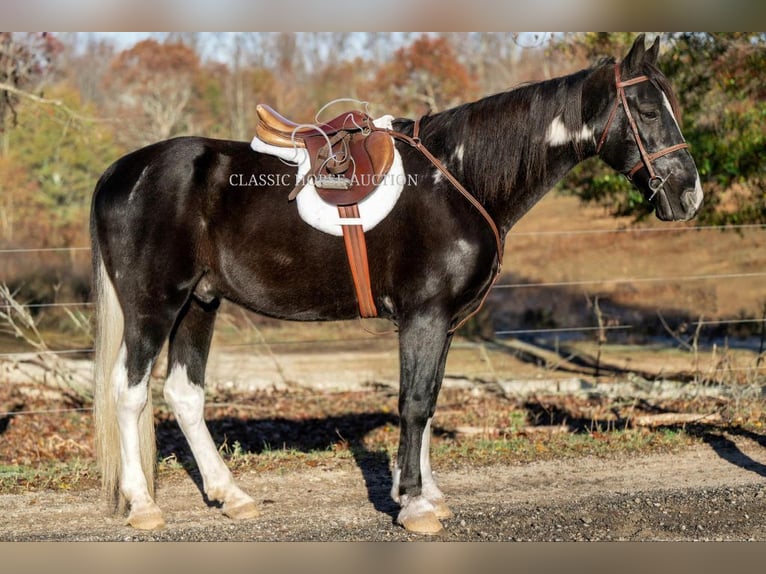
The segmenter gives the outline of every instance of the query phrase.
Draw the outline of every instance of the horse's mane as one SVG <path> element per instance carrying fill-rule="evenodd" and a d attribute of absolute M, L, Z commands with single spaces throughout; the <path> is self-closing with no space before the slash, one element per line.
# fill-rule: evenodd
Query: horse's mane
<path fill-rule="evenodd" d="M 546 131 L 555 117 L 559 116 L 570 133 L 577 133 L 582 129 L 581 84 L 593 71 L 592 67 L 566 76 L 538 82 L 522 84 L 510 90 L 483 98 L 427 117 L 423 124 L 423 136 L 434 139 L 447 150 L 453 150 L 461 144 L 471 151 L 465 154 L 460 176 L 480 201 L 488 200 L 527 181 L 545 176 L 545 156 L 549 147 L 545 141 Z"/>
<path fill-rule="evenodd" d="M 593 66 L 568 75 L 538 82 L 521 84 L 510 90 L 467 103 L 424 118 L 422 124 L 422 135 L 442 150 L 442 157 L 448 158 L 450 151 L 462 145 L 471 152 L 465 154 L 462 166 L 457 167 L 458 175 L 480 201 L 488 201 L 527 182 L 545 178 L 545 160 L 549 147 L 546 141 L 547 129 L 558 115 L 568 132 L 574 134 L 580 133 L 583 127 L 582 115 L 582 85 L 587 78 L 614 65 L 614 58 L 605 58 Z M 644 71 L 656 87 L 666 94 L 677 118 L 679 118 L 678 103 L 668 81 L 656 66 L 646 63 Z M 584 157 L 581 141 L 572 141 L 573 149 L 579 160 Z M 611 74 L 604 74 L 605 79 L 612 78 Z"/>

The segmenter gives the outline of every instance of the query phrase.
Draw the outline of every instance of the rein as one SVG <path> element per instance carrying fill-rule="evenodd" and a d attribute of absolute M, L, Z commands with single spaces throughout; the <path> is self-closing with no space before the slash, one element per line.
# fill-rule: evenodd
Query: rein
<path fill-rule="evenodd" d="M 650 175 L 649 186 L 653 193 L 652 198 L 661 189 L 666 179 L 657 176 L 651 163 L 659 158 L 690 146 L 685 142 L 673 145 L 653 153 L 648 153 L 641 138 L 637 124 L 628 105 L 625 88 L 634 85 L 650 80 L 649 76 L 643 75 L 627 80 L 621 80 L 620 65 L 615 63 L 614 67 L 615 83 L 617 91 L 617 96 L 596 149 L 598 155 L 606 141 L 609 130 L 616 116 L 618 108 L 622 105 L 637 144 L 641 158 L 629 171 L 626 175 L 627 179 L 631 180 L 635 173 L 645 167 Z"/>
<path fill-rule="evenodd" d="M 415 148 L 431 162 L 470 203 L 483 217 L 492 231 L 495 240 L 499 265 L 502 261 L 503 249 L 503 243 L 500 234 L 494 221 L 484 207 L 452 174 L 441 161 L 432 154 L 423 144 L 419 136 L 421 118 L 415 119 L 412 138 L 405 134 L 388 129 L 374 127 L 371 129 L 384 131 L 394 138 L 404 142 Z"/>
<path fill-rule="evenodd" d="M 503 241 L 495 222 L 483 206 L 454 176 L 443 163 L 424 146 L 419 136 L 421 117 L 414 121 L 413 133 L 411 137 L 405 134 L 386 128 L 371 127 L 372 130 L 384 131 L 390 136 L 406 143 L 417 150 L 431 162 L 478 212 L 483 217 L 493 234 L 497 252 L 497 267 L 494 275 L 478 306 L 448 332 L 453 333 L 463 325 L 481 309 L 492 287 L 500 276 L 503 257 Z"/>

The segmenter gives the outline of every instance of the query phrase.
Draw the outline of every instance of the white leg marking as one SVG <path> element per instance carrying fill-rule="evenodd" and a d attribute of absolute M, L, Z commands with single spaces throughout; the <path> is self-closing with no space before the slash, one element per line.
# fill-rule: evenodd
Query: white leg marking
<path fill-rule="evenodd" d="M 391 497 L 402 506 L 397 518 L 397 522 L 409 530 L 427 534 L 433 534 L 441 531 L 442 527 L 439 519 L 452 518 L 453 514 L 444 502 L 444 497 L 433 476 L 430 460 L 430 440 L 432 419 L 429 419 L 425 427 L 421 443 L 420 460 L 420 466 L 422 490 L 420 496 L 399 495 L 399 485 L 401 471 L 396 465 L 393 470 Z"/>
<path fill-rule="evenodd" d="M 430 462 L 430 448 L 431 428 L 432 418 L 429 418 L 423 433 L 420 456 L 420 464 L 422 487 L 421 495 L 427 499 L 433 506 L 437 517 L 441 519 L 451 518 L 454 516 L 444 500 L 444 496 L 437 484 L 434 478 Z"/>
<path fill-rule="evenodd" d="M 420 466 L 422 485 L 422 495 L 431 501 L 443 498 L 443 494 L 438 487 L 433 477 L 430 461 L 430 443 L 432 418 L 429 418 L 424 430 L 421 446 L 420 457 Z"/>
<path fill-rule="evenodd" d="M 116 394 L 117 415 L 120 437 L 121 470 L 120 475 L 120 490 L 130 506 L 129 522 L 138 528 L 155 528 L 163 525 L 160 510 L 151 498 L 142 468 L 139 435 L 139 418 L 147 401 L 150 367 L 147 367 L 146 373 L 138 385 L 129 387 L 126 363 L 127 353 L 124 343 L 118 354 L 117 365 L 113 373 L 113 387 Z M 139 517 L 139 522 L 135 523 L 131 521 L 131 517 Z"/>
<path fill-rule="evenodd" d="M 256 515 L 255 502 L 236 485 L 230 472 L 219 453 L 204 421 L 204 390 L 201 386 L 193 384 L 189 379 L 186 367 L 175 363 L 164 387 L 164 396 L 176 415 L 179 425 L 189 444 L 203 479 L 204 490 L 210 499 L 224 502 L 224 513 L 234 517 L 245 518 L 243 515 L 232 516 L 248 505 L 248 517 Z"/>
<path fill-rule="evenodd" d="M 546 143 L 552 146 L 561 146 L 576 141 L 586 141 L 593 137 L 592 129 L 587 125 L 583 126 L 579 133 L 571 133 L 565 126 L 560 115 L 555 117 L 549 126 L 546 135 Z"/>
<path fill-rule="evenodd" d="M 433 476 L 430 460 L 430 442 L 432 418 L 429 418 L 424 430 L 421 444 L 420 459 L 420 466 L 422 490 L 421 494 L 429 500 L 433 501 L 443 499 L 443 494 L 439 488 Z M 391 495 L 394 501 L 400 502 L 399 486 L 401 474 L 401 469 L 395 465 L 392 474 L 392 484 Z"/>
<path fill-rule="evenodd" d="M 400 483 L 401 469 L 395 464 L 392 474 L 392 483 L 391 496 L 394 501 L 400 504 L 399 483 Z"/>

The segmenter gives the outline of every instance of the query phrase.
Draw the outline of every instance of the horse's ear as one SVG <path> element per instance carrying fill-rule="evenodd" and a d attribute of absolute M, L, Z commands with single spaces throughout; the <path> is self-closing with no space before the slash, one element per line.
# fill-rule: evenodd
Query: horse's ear
<path fill-rule="evenodd" d="M 627 76 L 640 72 L 641 66 L 646 55 L 645 42 L 645 36 L 642 32 L 636 38 L 630 50 L 624 60 L 622 66 L 623 74 Z"/>
<path fill-rule="evenodd" d="M 653 65 L 656 64 L 658 58 L 660 45 L 660 38 L 661 37 L 657 36 L 651 47 L 646 51 L 645 60 L 648 63 Z"/>

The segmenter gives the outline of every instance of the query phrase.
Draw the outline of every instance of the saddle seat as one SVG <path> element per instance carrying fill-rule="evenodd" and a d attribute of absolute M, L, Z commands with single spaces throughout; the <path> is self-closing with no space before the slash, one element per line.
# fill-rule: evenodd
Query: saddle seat
<path fill-rule="evenodd" d="M 369 130 L 372 120 L 368 115 L 357 110 L 347 111 L 326 123 L 320 123 L 313 125 L 296 123 L 286 118 L 268 105 L 258 104 L 256 108 L 258 123 L 256 127 L 256 135 L 266 143 L 280 147 L 305 147 L 305 137 L 326 135 L 331 136 L 341 130 L 354 131 Z"/>
<path fill-rule="evenodd" d="M 394 144 L 392 138 L 383 131 L 377 131 L 370 116 L 358 110 L 347 111 L 327 122 L 314 125 L 301 125 L 286 118 L 267 105 L 259 104 L 256 108 L 258 120 L 255 130 L 257 137 L 265 143 L 279 147 L 302 148 L 307 150 L 310 166 L 307 176 L 298 183 L 288 197 L 291 201 L 307 183 L 312 182 L 321 198 L 327 202 L 339 206 L 351 205 L 361 201 L 374 191 L 390 169 L 394 158 Z"/>

